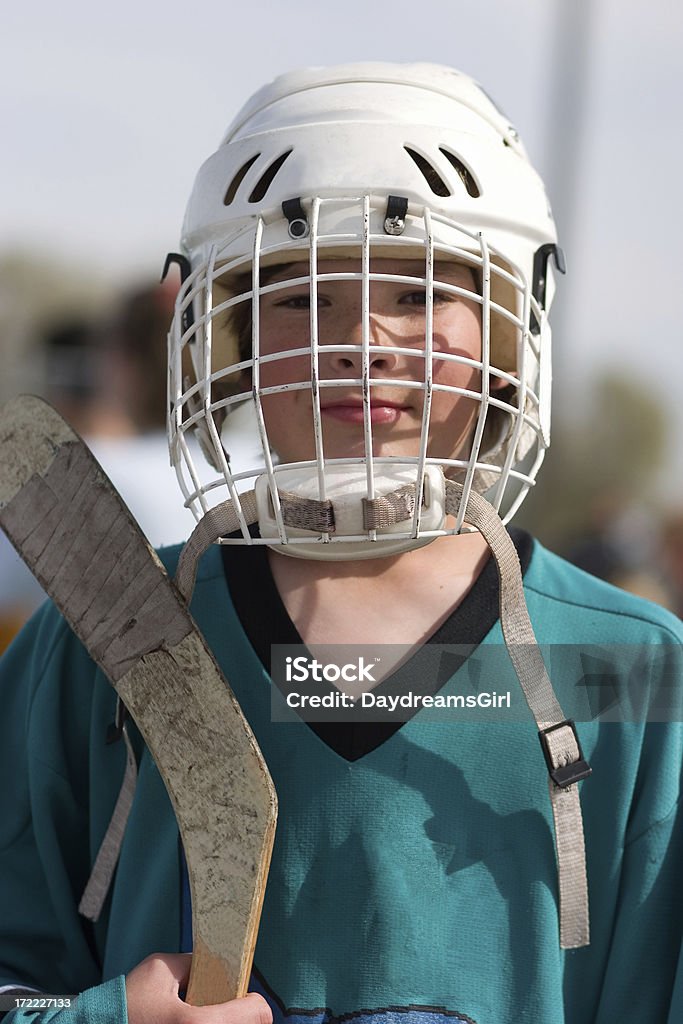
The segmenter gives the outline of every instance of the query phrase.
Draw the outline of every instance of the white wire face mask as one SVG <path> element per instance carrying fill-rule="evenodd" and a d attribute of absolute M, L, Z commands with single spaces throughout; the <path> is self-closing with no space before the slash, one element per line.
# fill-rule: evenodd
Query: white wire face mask
<path fill-rule="evenodd" d="M 282 77 L 249 104 L 221 148 L 200 171 L 185 223 L 185 275 L 170 336 L 170 447 L 185 501 L 199 521 L 211 507 L 231 498 L 241 529 L 228 543 L 267 543 L 296 556 L 331 558 L 379 557 L 467 529 L 462 513 L 448 506 L 446 480 L 463 484 L 463 509 L 472 490 L 485 494 L 507 523 L 532 485 L 549 442 L 549 330 L 545 313 L 553 290 L 548 258 L 556 247 L 544 192 L 507 123 L 470 80 L 448 70 L 447 88 L 460 96 L 444 98 L 444 70 L 416 64 L 397 116 L 397 82 L 386 82 L 386 65 L 363 65 L 357 82 L 342 69 L 319 70 Z M 436 108 L 438 116 L 463 121 L 460 134 L 414 124 Z M 251 537 L 241 505 L 254 488 L 260 536 Z M 348 184 L 381 176 L 396 190 L 352 190 Z M 508 217 L 513 198 L 533 212 L 531 228 Z M 210 468 L 195 458 L 187 436 L 196 433 Z M 406 119 L 411 122 L 411 146 L 405 145 Z M 440 165 L 419 153 L 440 152 Z M 388 112 L 381 126 L 374 119 L 379 108 Z M 348 103 L 358 124 L 349 130 Z M 357 108 L 368 103 L 368 124 Z"/>
<path fill-rule="evenodd" d="M 306 242 L 268 243 L 292 227 L 283 216 L 257 222 L 252 259 L 225 260 L 224 247 L 214 246 L 210 259 L 188 278 L 180 294 L 171 339 L 171 450 L 186 501 L 199 519 L 213 504 L 229 496 L 239 506 L 239 492 L 256 485 L 261 540 L 306 557 L 355 557 L 393 553 L 463 529 L 462 514 L 447 520 L 443 477 L 463 483 L 464 508 L 471 488 L 483 493 L 508 520 L 532 484 L 548 443 L 547 399 L 542 361 L 542 311 L 522 273 L 478 235 L 425 211 L 421 218 L 405 216 L 402 235 L 386 235 L 387 208 L 376 209 L 367 195 L 355 201 L 317 198 L 299 209 L 294 230 L 306 231 Z M 247 465 L 230 451 L 231 417 L 251 409 L 258 448 Z M 202 473 L 185 438 L 189 430 L 197 432 L 214 473 Z M 197 379 L 187 378 L 187 349 Z M 438 242 L 445 233 L 460 244 Z"/>

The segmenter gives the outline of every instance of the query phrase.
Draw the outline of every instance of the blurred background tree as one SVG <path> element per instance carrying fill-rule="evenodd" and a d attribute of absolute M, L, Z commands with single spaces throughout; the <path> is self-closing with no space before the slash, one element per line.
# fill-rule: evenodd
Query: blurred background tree
<path fill-rule="evenodd" d="M 661 473 L 666 461 L 669 423 L 658 399 L 641 381 L 626 373 L 603 373 L 578 398 L 570 414 L 568 409 L 554 422 L 552 444 L 537 483 L 519 513 L 519 522 L 554 550 L 567 552 L 580 536 L 596 527 L 596 517 L 639 506 L 654 512 L 661 497 Z"/>

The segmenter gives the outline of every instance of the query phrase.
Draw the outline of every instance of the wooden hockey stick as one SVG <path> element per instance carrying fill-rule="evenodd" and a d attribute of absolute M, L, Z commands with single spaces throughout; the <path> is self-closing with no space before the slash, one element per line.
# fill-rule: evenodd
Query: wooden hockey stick
<path fill-rule="evenodd" d="M 83 442 L 50 406 L 33 396 L 11 400 L 0 412 L 0 525 L 95 661 L 110 679 L 135 721 L 160 771 L 174 808 L 186 855 L 192 895 L 194 950 L 187 1000 L 196 1006 L 221 1002 L 246 994 L 275 829 L 277 796 L 252 732 L 224 678 L 166 572 L 118 494 Z"/>

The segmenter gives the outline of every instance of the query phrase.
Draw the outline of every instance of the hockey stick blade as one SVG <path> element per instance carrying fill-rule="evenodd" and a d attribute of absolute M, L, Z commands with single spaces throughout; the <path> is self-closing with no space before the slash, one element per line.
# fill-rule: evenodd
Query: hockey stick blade
<path fill-rule="evenodd" d="M 99 667 L 105 672 L 133 717 L 155 761 L 169 793 L 185 849 L 192 897 L 194 950 L 187 1000 L 196 1006 L 218 1003 L 246 994 L 275 829 L 277 796 L 256 740 L 222 674 L 160 562 L 117 492 L 83 442 L 51 407 L 38 398 L 24 396 L 10 401 L 0 411 L 0 525 Z"/>

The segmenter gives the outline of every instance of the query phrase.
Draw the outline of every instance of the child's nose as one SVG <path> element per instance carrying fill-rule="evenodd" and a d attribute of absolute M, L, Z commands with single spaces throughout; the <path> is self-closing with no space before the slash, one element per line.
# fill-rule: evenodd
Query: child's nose
<path fill-rule="evenodd" d="M 325 356 L 329 368 L 337 373 L 343 372 L 347 375 L 353 374 L 358 377 L 362 376 L 363 360 L 362 346 L 364 339 L 363 319 L 359 312 L 359 316 L 340 319 L 332 331 L 328 331 L 325 336 L 320 338 L 321 345 L 339 346 L 339 351 L 320 354 L 321 361 Z M 369 367 L 370 373 L 389 373 L 397 367 L 400 358 L 396 350 L 396 342 L 392 339 L 388 326 L 381 316 L 371 314 L 368 321 Z"/>

